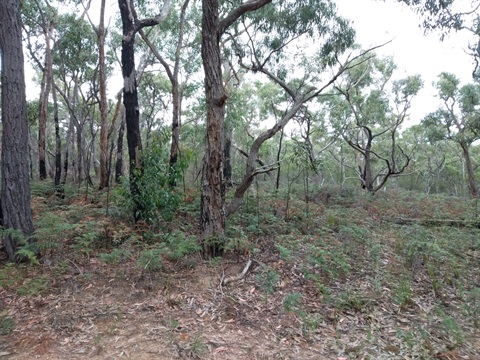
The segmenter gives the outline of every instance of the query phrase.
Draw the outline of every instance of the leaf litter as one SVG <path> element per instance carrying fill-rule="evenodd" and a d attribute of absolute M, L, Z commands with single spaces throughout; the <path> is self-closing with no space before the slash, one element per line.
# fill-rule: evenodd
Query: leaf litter
<path fill-rule="evenodd" d="M 210 264 L 193 255 L 188 266 L 182 266 L 181 261 L 167 261 L 161 271 L 140 272 L 132 258 L 117 265 L 105 264 L 93 256 L 81 261 L 73 259 L 65 272 L 60 274 L 45 261 L 40 267 L 19 268 L 22 274 L 17 281 L 0 289 L 0 317 L 13 319 L 15 326 L 11 332 L 0 336 L 0 358 L 13 360 L 32 359 L 228 359 L 480 359 L 480 331 L 472 320 L 479 317 L 478 309 L 467 308 L 465 299 L 480 283 L 477 248 L 473 250 L 467 265 L 466 281 L 458 280 L 455 286 L 446 282 L 436 288 L 433 272 L 426 268 L 426 258 L 414 259 L 406 272 L 404 254 L 398 247 L 400 240 L 398 226 L 384 224 L 368 204 L 368 211 L 374 217 L 359 216 L 358 225 L 370 229 L 370 243 L 362 244 L 336 222 L 309 236 L 297 234 L 286 238 L 273 234 L 265 234 L 258 242 L 259 250 L 245 276 L 222 286 L 222 279 L 240 274 L 248 259 L 248 254 L 230 254 Z M 22 281 L 43 277 L 50 279 L 49 286 L 33 294 L 18 294 Z M 338 261 L 336 251 L 340 248 L 349 255 L 344 264 Z M 277 250 L 279 244 L 295 253 L 291 258 Z M 354 210 L 358 215 L 366 205 L 360 202 Z M 381 208 L 389 216 L 397 216 L 394 210 Z M 318 255 L 312 263 L 307 261 L 316 250 Z M 473 308 L 478 297 L 469 303 Z M 319 207 L 325 216 L 325 207 Z"/>

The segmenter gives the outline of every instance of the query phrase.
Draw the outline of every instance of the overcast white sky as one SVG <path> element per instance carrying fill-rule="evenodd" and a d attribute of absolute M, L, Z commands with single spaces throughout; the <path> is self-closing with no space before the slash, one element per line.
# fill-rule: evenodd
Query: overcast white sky
<path fill-rule="evenodd" d="M 436 92 L 432 85 L 442 71 L 446 71 L 456 74 L 464 84 L 472 81 L 471 73 L 473 68 L 472 59 L 465 53 L 468 43 L 467 34 L 457 33 L 452 34 L 441 43 L 438 34 L 433 33 L 425 36 L 419 25 L 421 21 L 417 15 L 408 7 L 393 0 L 380 1 L 376 0 L 335 0 L 340 14 L 345 17 L 352 20 L 357 33 L 357 42 L 365 48 L 394 40 L 390 43 L 376 52 L 385 56 L 392 56 L 398 67 L 396 74 L 399 78 L 420 73 L 425 83 L 424 88 L 412 105 L 411 121 L 417 122 L 427 113 L 435 110 L 435 106 L 439 102 L 434 97 Z"/>
<path fill-rule="evenodd" d="M 425 83 L 424 88 L 412 105 L 411 122 L 419 122 L 426 113 L 434 111 L 438 100 L 434 99 L 435 91 L 432 85 L 439 73 L 443 71 L 451 72 L 460 77 L 463 83 L 471 82 L 472 60 L 464 51 L 468 44 L 468 39 L 465 34 L 452 34 L 441 43 L 438 34 L 424 35 L 423 30 L 419 28 L 420 19 L 411 9 L 395 0 L 335 0 L 341 15 L 352 20 L 357 33 L 357 42 L 365 48 L 381 44 L 393 39 L 391 43 L 376 51 L 381 55 L 393 57 L 398 66 L 396 77 L 400 78 L 416 74 L 421 74 Z M 108 12 L 113 11 L 118 11 L 117 2 L 113 0 L 109 0 Z M 98 16 L 92 6 L 91 13 L 93 22 L 98 21 Z M 28 98 L 38 98 L 37 90 L 28 92 Z M 114 86 L 113 93 L 117 93 L 117 82 L 113 81 L 109 83 L 109 87 Z M 27 72 L 27 82 L 33 76 L 32 71 Z"/>

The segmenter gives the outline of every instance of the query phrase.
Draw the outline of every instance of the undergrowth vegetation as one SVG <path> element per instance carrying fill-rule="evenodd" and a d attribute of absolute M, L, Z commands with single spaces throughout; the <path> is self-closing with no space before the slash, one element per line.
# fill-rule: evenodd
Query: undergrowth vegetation
<path fill-rule="evenodd" d="M 322 339 L 327 327 L 335 330 L 326 343 L 338 349 L 337 355 L 375 359 L 399 356 L 430 358 L 451 352 L 466 356 L 480 355 L 474 345 L 480 330 L 480 232 L 475 201 L 446 196 L 427 196 L 403 191 L 381 192 L 374 197 L 349 189 L 321 189 L 307 201 L 291 191 L 287 202 L 285 194 L 251 193 L 241 211 L 229 218 L 225 259 L 213 259 L 208 266 L 218 269 L 251 257 L 255 263 L 241 283 L 258 290 L 260 311 L 266 316 L 274 309 L 287 319 L 297 335 L 306 341 Z M 36 221 L 35 244 L 19 238 L 23 245 L 19 253 L 31 260 L 29 265 L 3 265 L 0 269 L 0 287 L 21 297 L 65 291 L 59 284 L 73 278 L 84 279 L 110 272 L 124 279 L 131 278 L 148 282 L 152 290 L 159 281 L 168 294 L 169 277 L 178 272 L 186 272 L 205 265 L 198 255 L 200 249 L 197 235 L 198 207 L 191 199 L 196 197 L 159 194 L 155 202 L 163 204 L 168 196 L 165 209 L 151 203 L 150 215 L 163 217 L 161 221 L 133 224 L 129 206 L 122 200 L 122 189 L 94 196 L 86 189 L 66 190 L 63 198 L 56 197 L 45 185 L 35 184 L 33 205 Z M 14 329 L 17 321 L 0 307 L 0 335 L 9 335 Z M 204 355 L 207 351 L 200 332 L 196 334 L 190 345 Z M 427 219 L 467 221 L 452 223 L 422 223 Z M 279 338 L 293 336 L 283 327 L 278 325 Z M 179 306 L 178 301 L 170 297 L 171 306 Z"/>

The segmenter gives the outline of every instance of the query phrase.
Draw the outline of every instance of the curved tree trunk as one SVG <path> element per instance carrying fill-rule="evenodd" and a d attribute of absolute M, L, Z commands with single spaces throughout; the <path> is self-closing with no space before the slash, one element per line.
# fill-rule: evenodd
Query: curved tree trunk
<path fill-rule="evenodd" d="M 2 183 L 1 202 L 2 226 L 7 229 L 14 229 L 22 232 L 25 237 L 30 237 L 34 231 L 33 220 L 30 202 L 30 195 L 28 159 L 28 133 L 24 70 L 24 60 L 22 48 L 22 28 L 20 10 L 20 2 L 16 0 L 1 0 L 0 5 L 0 48 L 2 55 L 1 59 L 2 115 L 3 130 L 2 135 L 2 152 L 1 156 L 2 164 L 1 171 Z M 7 235 L 3 240 L 10 260 L 16 260 L 17 245 L 13 236 Z"/>
<path fill-rule="evenodd" d="M 84 161 L 83 150 L 83 126 L 79 122 L 76 127 L 76 135 L 77 157 L 77 183 L 80 184 L 83 182 L 84 178 L 84 169 L 83 165 Z"/>
<path fill-rule="evenodd" d="M 278 165 L 275 184 L 275 191 L 278 192 L 280 186 L 281 170 L 281 163 L 280 161 L 282 149 L 282 145 L 284 134 L 284 129 L 282 128 L 280 135 L 279 143 L 277 151 L 276 162 Z"/>
<path fill-rule="evenodd" d="M 465 161 L 466 171 L 467 169 L 468 184 L 470 195 L 474 198 L 478 196 L 478 193 L 475 178 L 474 171 L 469 151 L 469 147 L 466 143 L 461 143 L 460 145 L 462 149 L 462 151 Z"/>

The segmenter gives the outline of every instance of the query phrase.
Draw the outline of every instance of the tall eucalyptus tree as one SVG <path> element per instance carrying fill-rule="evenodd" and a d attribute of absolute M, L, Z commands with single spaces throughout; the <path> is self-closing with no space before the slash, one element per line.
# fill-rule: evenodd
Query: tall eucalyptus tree
<path fill-rule="evenodd" d="M 182 104 L 186 91 L 194 86 L 194 82 L 191 78 L 193 73 L 199 70 L 200 66 L 196 26 L 199 19 L 197 6 L 189 0 L 182 0 L 172 4 L 172 8 L 169 15 L 161 25 L 162 36 L 153 42 L 150 37 L 141 30 L 140 35 L 164 69 L 171 86 L 172 108 L 171 140 L 169 161 L 170 169 L 170 185 L 176 185 L 175 177 L 176 169 L 175 169 L 180 153 L 180 133 L 182 109 Z"/>
<path fill-rule="evenodd" d="M 14 235 L 14 231 L 21 232 L 27 239 L 34 233 L 33 219 L 30 202 L 29 167 L 28 154 L 26 150 L 28 146 L 27 106 L 25 89 L 24 60 L 22 42 L 22 21 L 20 11 L 20 2 L 16 0 L 2 0 L 0 4 L 0 44 L 1 68 L 2 135 L 1 172 L 1 224 L 4 229 L 15 230 L 5 232 L 3 240 L 10 260 L 16 260 L 17 242 L 18 237 Z"/>
<path fill-rule="evenodd" d="M 84 4 L 85 13 L 97 39 L 98 55 L 98 72 L 99 94 L 100 126 L 100 150 L 99 173 L 99 190 L 109 186 L 108 141 L 108 136 L 109 132 L 108 125 L 108 108 L 106 86 L 107 88 L 107 71 L 105 43 L 106 42 L 107 30 L 105 26 L 105 20 L 106 0 L 101 0 L 100 3 L 99 19 L 98 26 L 92 21 L 87 10 L 90 8 L 91 0 Z"/>
<path fill-rule="evenodd" d="M 142 170 L 141 155 L 142 146 L 139 122 L 139 108 L 137 86 L 137 81 L 135 67 L 135 38 L 137 33 L 145 28 L 157 25 L 163 21 L 168 14 L 170 4 L 170 0 L 165 0 L 159 14 L 152 18 L 138 19 L 133 0 L 118 0 L 119 7 L 122 21 L 122 55 L 121 59 L 122 67 L 122 74 L 124 82 L 123 93 L 123 99 L 125 110 L 127 137 L 130 168 L 130 191 L 135 203 L 133 211 L 135 221 L 141 220 L 142 206 L 137 200 L 139 191 L 137 187 L 136 180 L 141 174 Z"/>
<path fill-rule="evenodd" d="M 450 140 L 456 143 L 460 146 L 467 171 L 469 192 L 472 197 L 478 197 L 478 191 L 475 176 L 474 167 L 470 153 L 470 148 L 473 142 L 480 139 L 480 85 L 477 83 L 464 85 L 460 88 L 460 81 L 454 74 L 448 73 L 441 73 L 436 84 L 438 90 L 438 94 L 443 103 L 443 107 L 434 112 L 428 114 L 422 122 L 429 130 L 429 134 L 432 140 Z"/>
<path fill-rule="evenodd" d="M 202 0 L 202 46 L 201 51 L 205 77 L 206 113 L 206 147 L 202 171 L 201 200 L 201 224 L 204 247 L 204 256 L 208 258 L 223 254 L 223 245 L 225 233 L 225 186 L 223 176 L 224 165 L 223 140 L 226 101 L 228 97 L 223 83 L 220 39 L 225 33 L 237 20 L 248 12 L 255 11 L 272 2 L 272 0 L 251 0 L 237 5 L 224 16 L 220 16 L 220 0 Z"/>
<path fill-rule="evenodd" d="M 263 143 L 282 130 L 285 126 L 306 103 L 315 98 L 330 85 L 344 71 L 350 67 L 352 59 L 347 59 L 344 64 L 340 64 L 327 79 L 319 79 L 322 71 L 335 64 L 337 58 L 353 41 L 354 33 L 346 21 L 336 15 L 334 4 L 329 0 L 273 1 L 248 1 L 244 3 L 230 2 L 220 9 L 218 0 L 203 0 L 202 44 L 202 59 L 204 64 L 207 117 L 206 151 L 202 175 L 201 219 L 204 245 L 204 256 L 209 257 L 220 255 L 223 248 L 226 216 L 237 210 L 242 204 L 244 195 L 258 174 L 273 169 L 256 169 L 258 152 Z M 222 55 L 220 51 L 220 40 L 225 35 L 225 40 L 232 43 L 233 51 L 241 66 L 253 73 L 261 73 L 265 78 L 279 86 L 289 97 L 284 114 L 273 127 L 261 133 L 253 142 L 248 154 L 246 169 L 242 180 L 236 189 L 232 202 L 226 207 L 225 202 L 225 185 L 223 177 L 223 165 L 224 161 L 223 142 L 225 107 L 228 97 L 223 81 L 222 72 Z M 298 66 L 287 66 L 287 48 L 303 59 L 309 56 L 302 56 L 302 46 L 295 47 L 295 43 L 300 37 L 309 40 L 311 45 L 322 40 L 315 56 L 310 55 L 309 61 L 317 60 L 317 68 L 305 70 L 301 76 L 295 78 L 294 71 Z"/>
<path fill-rule="evenodd" d="M 55 82 L 55 86 L 68 111 L 70 120 L 73 124 L 71 131 L 75 130 L 76 150 L 77 148 L 76 171 L 77 182 L 80 183 L 85 179 L 91 182 L 88 163 L 86 126 L 90 125 L 92 131 L 96 110 L 98 87 L 97 77 L 98 53 L 95 49 L 95 34 L 87 22 L 75 14 L 63 14 L 57 20 L 57 34 L 58 38 L 53 48 L 53 55 Z M 94 144 L 95 132 L 90 137 L 90 147 Z M 67 154 L 69 143 L 65 147 L 65 161 L 68 161 Z"/>
<path fill-rule="evenodd" d="M 332 99 L 331 117 L 337 125 L 345 141 L 361 156 L 357 162 L 358 174 L 362 188 L 371 193 L 375 193 L 382 188 L 391 176 L 396 176 L 404 172 L 410 161 L 410 157 L 397 142 L 399 129 L 407 117 L 413 98 L 421 88 L 423 84 L 419 75 L 409 77 L 401 80 L 393 81 L 391 88 L 389 88 L 395 65 L 391 59 L 380 59 L 372 57 L 361 59 L 358 66 L 347 72 L 343 78 L 336 84 L 335 88 L 343 99 Z M 389 99 L 393 94 L 393 101 Z M 382 142 L 386 145 L 384 150 Z"/>
<path fill-rule="evenodd" d="M 40 89 L 40 96 L 38 114 L 38 167 L 40 180 L 44 180 L 47 178 L 46 153 L 46 135 L 49 99 L 53 84 L 53 56 L 52 52 L 54 43 L 54 32 L 56 24 L 57 13 L 53 6 L 40 0 L 34 0 L 24 3 L 23 13 L 24 23 L 24 28 L 27 34 L 27 46 L 30 56 L 41 73 L 42 77 Z"/>

